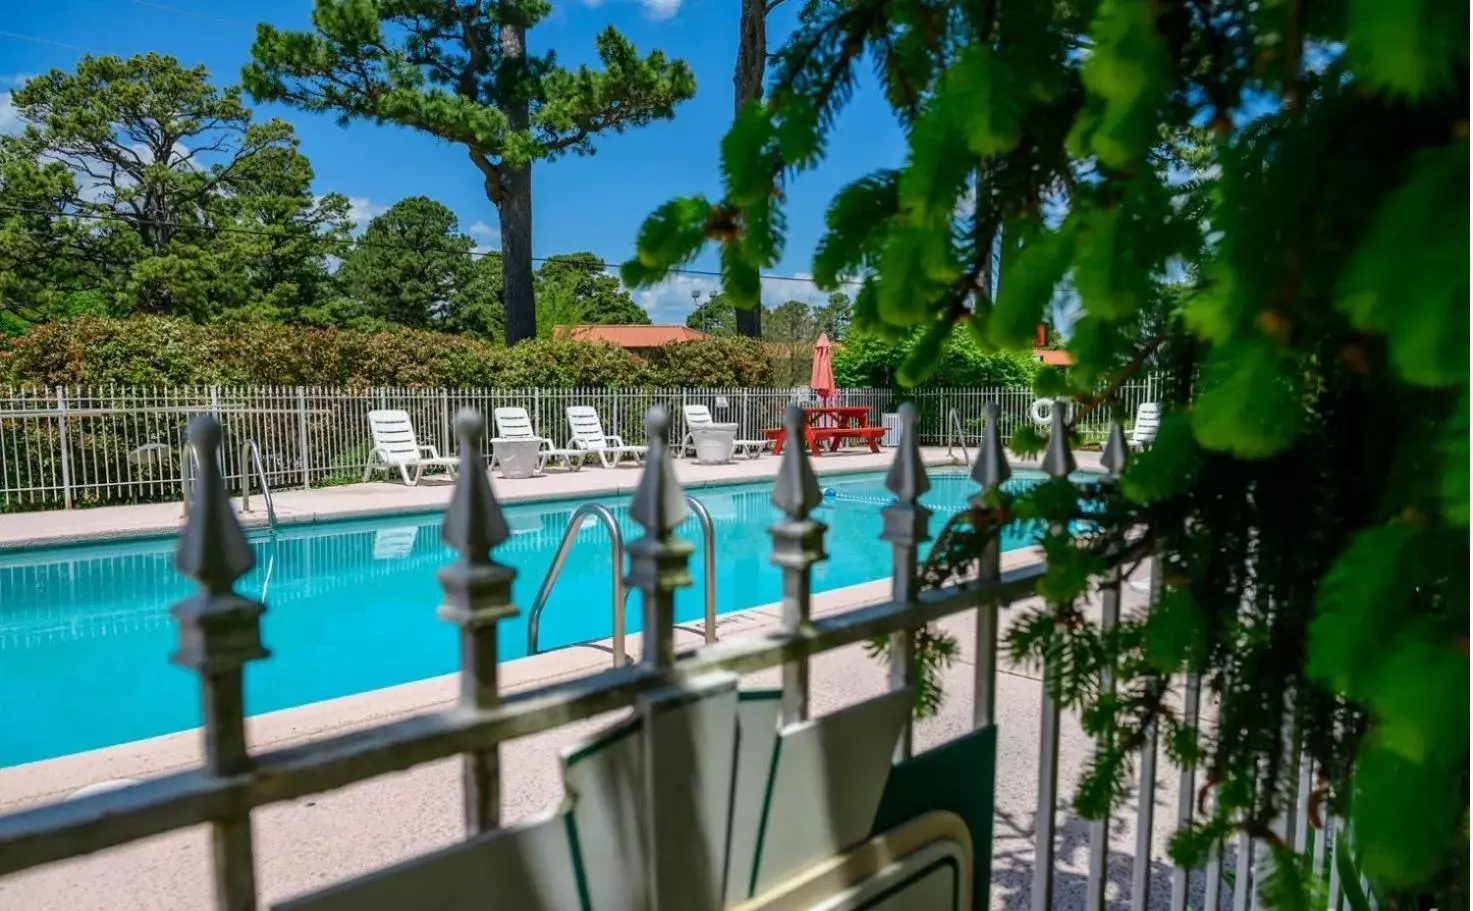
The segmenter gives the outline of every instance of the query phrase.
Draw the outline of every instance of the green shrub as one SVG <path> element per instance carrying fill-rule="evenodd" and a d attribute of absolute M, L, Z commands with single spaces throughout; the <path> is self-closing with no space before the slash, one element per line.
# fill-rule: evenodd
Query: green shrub
<path fill-rule="evenodd" d="M 1027 354 L 1011 352 L 985 353 L 978 348 L 970 332 L 959 326 L 944 346 L 936 368 L 926 385 L 946 387 L 1030 387 L 1039 365 Z M 861 387 L 898 388 L 897 372 L 921 334 L 917 331 L 899 343 L 853 333 L 834 354 L 834 375 L 839 387 Z"/>
<path fill-rule="evenodd" d="M 260 384 L 347 387 L 380 386 L 430 387 L 637 386 L 650 383 L 650 372 L 641 358 L 610 344 L 544 339 L 508 349 L 462 335 L 403 329 L 372 332 L 259 323 L 201 324 L 167 317 L 139 316 L 123 319 L 86 317 L 36 326 L 24 334 L 0 341 L 0 381 L 11 384 L 230 385 Z"/>
<path fill-rule="evenodd" d="M 707 340 L 692 341 L 669 344 L 651 353 L 648 363 L 652 374 L 651 381 L 660 386 L 768 387 L 775 383 L 774 365 L 763 343 L 745 338 L 714 338 Z"/>

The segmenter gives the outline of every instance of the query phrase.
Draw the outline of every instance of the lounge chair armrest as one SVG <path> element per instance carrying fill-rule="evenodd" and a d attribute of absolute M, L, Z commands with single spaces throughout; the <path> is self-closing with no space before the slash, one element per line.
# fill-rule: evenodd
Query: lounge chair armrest
<path fill-rule="evenodd" d="M 439 459 L 440 457 L 436 447 L 432 445 L 422 445 L 418 447 L 421 454 L 426 454 L 430 458 L 435 459 Z"/>
<path fill-rule="evenodd" d="M 625 445 L 621 437 L 617 435 L 605 435 L 605 444 L 621 448 Z"/>

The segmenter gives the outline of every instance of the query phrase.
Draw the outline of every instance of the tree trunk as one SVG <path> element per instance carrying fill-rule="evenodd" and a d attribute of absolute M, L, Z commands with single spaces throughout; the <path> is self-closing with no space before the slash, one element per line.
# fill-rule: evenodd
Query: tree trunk
<path fill-rule="evenodd" d="M 742 0 L 739 33 L 739 42 L 734 81 L 734 109 L 738 114 L 748 101 L 763 98 L 766 56 L 765 20 L 767 11 L 766 0 Z M 750 308 L 737 308 L 735 312 L 735 328 L 738 335 L 758 339 L 761 333 L 760 303 Z"/>
<path fill-rule="evenodd" d="M 533 284 L 531 162 L 518 168 L 504 163 L 501 167 L 501 198 L 497 205 L 501 231 L 503 262 L 503 293 L 506 341 L 511 344 L 537 337 Z M 504 21 L 501 31 L 501 53 L 504 61 L 523 61 L 525 56 L 525 25 L 521 21 Z M 511 130 L 527 129 L 529 117 L 528 103 L 524 97 L 508 98 L 503 108 Z M 504 11 L 512 5 L 503 4 Z"/>

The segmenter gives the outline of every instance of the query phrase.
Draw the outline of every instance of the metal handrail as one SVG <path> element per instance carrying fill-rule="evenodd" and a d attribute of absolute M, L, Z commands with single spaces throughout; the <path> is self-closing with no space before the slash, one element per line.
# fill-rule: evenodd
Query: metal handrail
<path fill-rule="evenodd" d="M 540 617 L 584 519 L 590 516 L 597 518 L 609 532 L 611 540 L 613 580 L 613 660 L 615 668 L 625 664 L 625 633 L 624 622 L 626 593 L 623 580 L 622 567 L 623 544 L 618 522 L 611 510 L 599 503 L 587 503 L 577 508 L 571 516 L 553 561 L 529 612 L 528 629 L 528 656 L 537 654 Z"/>
<path fill-rule="evenodd" d="M 186 443 L 183 448 L 180 463 L 180 473 L 181 493 L 184 517 L 188 517 L 190 510 L 192 487 L 195 472 L 199 466 L 199 461 L 197 453 L 191 444 Z"/>
<path fill-rule="evenodd" d="M 264 471 L 264 467 L 259 447 L 254 439 L 246 439 L 242 446 L 242 489 L 241 512 L 250 512 L 251 477 L 251 469 L 254 465 L 266 505 L 269 527 L 274 531 L 277 526 L 277 518 L 272 494 Z"/>
<path fill-rule="evenodd" d="M 961 448 L 964 464 L 970 466 L 971 460 L 965 440 L 965 431 L 957 410 L 953 407 L 949 413 L 949 422 L 947 442 L 948 455 L 950 455 L 953 433 Z"/>
<path fill-rule="evenodd" d="M 589 503 L 577 508 L 570 518 L 555 556 L 529 612 L 527 654 L 539 654 L 540 617 L 584 520 L 591 516 L 597 518 L 610 533 L 613 581 L 612 602 L 613 632 L 612 641 L 613 665 L 617 668 L 628 663 L 625 642 L 625 629 L 627 592 L 622 575 L 623 541 L 617 520 L 611 510 L 601 504 Z M 714 524 L 707 508 L 695 497 L 687 494 L 686 501 L 700 524 L 705 554 L 704 638 L 707 644 L 716 642 L 716 609 Z"/>

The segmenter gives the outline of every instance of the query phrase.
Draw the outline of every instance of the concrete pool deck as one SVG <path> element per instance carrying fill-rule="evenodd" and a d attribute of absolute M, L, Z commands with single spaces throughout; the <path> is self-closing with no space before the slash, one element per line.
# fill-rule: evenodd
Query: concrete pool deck
<path fill-rule="evenodd" d="M 447 759 L 331 792 L 263 808 L 254 814 L 258 886 L 265 905 L 453 843 L 462 838 L 459 761 Z M 0 879 L 0 909 L 195 909 L 211 907 L 209 831 L 202 826 Z M 1030 670 L 1004 659 L 997 683 L 999 745 L 992 865 L 992 908 L 1028 907 L 1042 686 Z M 98 784 L 161 775 L 200 762 L 199 732 L 191 731 L 0 770 L 0 814 L 15 812 Z M 250 718 L 247 737 L 253 750 L 277 748 L 449 706 L 456 695 L 456 676 L 450 675 Z M 563 800 L 559 752 L 625 715 L 616 712 L 502 746 L 504 819 L 508 824 L 545 812 Z M 1062 726 L 1060 771 L 1061 793 L 1055 909 L 1083 907 L 1089 826 L 1068 811 L 1069 796 L 1093 749 L 1075 718 L 1066 717 Z M 917 750 L 924 750 L 966 733 L 971 724 L 976 614 L 968 611 L 938 624 L 961 644 L 956 662 L 942 673 L 946 698 L 939 714 L 917 724 Z M 857 645 L 820 655 L 812 662 L 812 703 L 815 714 L 826 714 L 883 692 L 887 685 L 886 668 Z M 568 649 L 505 663 L 501 674 L 506 691 L 522 690 L 601 671 L 610 663 L 606 644 Z M 1165 906 L 1169 888 L 1165 849 L 1174 826 L 1177 772 L 1163 758 L 1159 766 L 1152 845 L 1153 908 Z M 1128 886 L 1135 841 L 1133 813 L 1112 824 L 1108 895 L 1117 900 Z M 888 599 L 889 582 L 872 582 L 814 596 L 815 615 L 832 614 Z M 763 633 L 781 622 L 776 604 L 723 614 L 718 627 L 723 637 Z M 1036 548 L 1004 554 L 1005 567 L 1038 560 Z M 746 686 L 775 686 L 776 668 L 746 676 Z M 1123 588 L 1123 610 L 1136 610 L 1144 601 L 1136 587 Z M 699 645 L 699 630 L 682 626 L 677 633 L 680 648 Z M 1004 615 L 1005 624 L 1033 602 L 1022 602 Z M 639 635 L 630 635 L 631 654 L 639 652 Z"/>
<path fill-rule="evenodd" d="M 184 522 L 179 501 L 172 502 L 0 514 L 0 550 L 152 537 L 175 533 Z M 415 487 L 384 481 L 302 490 L 282 489 L 274 497 L 279 526 L 441 510 L 447 505 L 454 485 L 444 476 L 431 475 Z M 590 466 L 576 472 L 553 470 L 529 479 L 508 480 L 493 471 L 493 484 L 499 501 L 509 503 L 631 494 L 642 472 L 631 464 L 611 469 Z M 781 459 L 768 454 L 756 460 L 742 458 L 724 465 L 701 465 L 683 458 L 675 461 L 678 478 L 687 489 L 758 481 L 774 477 Z M 842 451 L 811 460 L 818 475 L 882 471 L 889 467 L 894 454 L 887 450 L 878 453 Z M 252 499 L 253 511 L 240 517 L 247 528 L 264 528 L 267 524 L 264 503 L 258 492 Z M 960 465 L 960 454 L 952 458 L 943 447 L 925 447 L 922 452 L 928 466 Z M 1098 470 L 1098 453 L 1082 452 L 1075 454 L 1082 471 Z M 1017 462 L 1018 467 L 1034 467 L 1037 463 Z"/>

